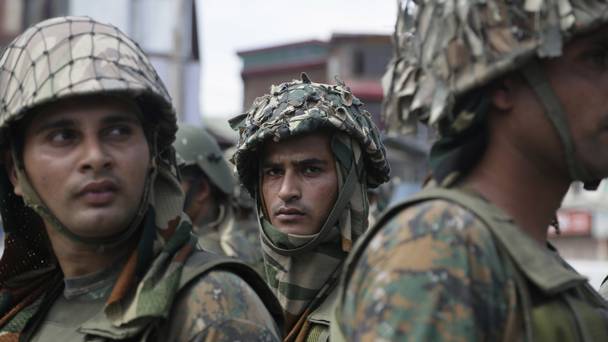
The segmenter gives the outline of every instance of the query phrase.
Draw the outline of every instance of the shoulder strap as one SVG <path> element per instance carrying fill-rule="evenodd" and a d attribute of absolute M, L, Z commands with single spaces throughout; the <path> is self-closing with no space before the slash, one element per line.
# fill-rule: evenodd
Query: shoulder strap
<path fill-rule="evenodd" d="M 180 282 L 180 291 L 188 285 L 192 281 L 206 273 L 213 270 L 219 270 L 229 272 L 235 274 L 245 281 L 257 294 L 275 320 L 279 328 L 279 331 L 283 331 L 284 325 L 284 320 L 282 308 L 274 295 L 263 279 L 255 270 L 245 263 L 237 259 L 226 257 L 203 251 L 195 251 L 185 265 Z"/>
<path fill-rule="evenodd" d="M 271 291 L 257 272 L 252 269 L 247 265 L 239 260 L 221 256 L 200 250 L 195 250 L 188 259 L 183 268 L 178 291 L 182 291 L 188 284 L 212 270 L 219 270 L 229 272 L 235 274 L 245 281 L 256 293 L 265 305 L 277 324 L 279 331 L 283 331 L 284 325 L 283 314 L 280 305 Z M 83 325 L 80 329 L 81 332 L 100 336 L 110 339 L 121 339 L 129 338 L 143 334 L 140 326 L 128 326 L 114 327 L 106 318 L 101 311 L 96 318 Z M 148 333 L 149 329 L 153 328 L 153 325 L 148 325 L 145 329 L 144 334 Z"/>

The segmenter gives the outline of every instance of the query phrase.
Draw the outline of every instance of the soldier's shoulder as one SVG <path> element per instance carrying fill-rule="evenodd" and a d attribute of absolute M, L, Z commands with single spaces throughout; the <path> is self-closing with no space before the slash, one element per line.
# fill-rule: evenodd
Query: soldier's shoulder
<path fill-rule="evenodd" d="M 388 243 L 406 240 L 414 240 L 426 237 L 433 239 L 445 239 L 452 240 L 456 238 L 462 238 L 470 242 L 484 244 L 491 243 L 491 236 L 484 223 L 471 210 L 457 203 L 441 199 L 434 199 L 421 202 L 393 210 L 391 214 L 382 221 L 382 225 L 377 228 L 372 243 L 383 241 Z"/>
<path fill-rule="evenodd" d="M 214 336 L 220 341 L 246 340 L 257 341 L 278 341 L 280 337 L 276 323 L 267 309 L 265 304 L 252 287 L 238 275 L 232 272 L 220 269 L 212 269 L 191 281 L 179 294 L 171 311 L 170 320 L 170 336 L 180 336 L 176 340 L 206 339 L 203 337 Z"/>
<path fill-rule="evenodd" d="M 412 336 L 426 336 L 425 340 L 470 340 L 480 336 L 491 336 L 490 330 L 499 331 L 498 327 L 504 323 L 505 291 L 509 290 L 505 271 L 490 232 L 482 221 L 470 210 L 458 204 L 444 200 L 434 199 L 403 207 L 384 219 L 369 238 L 367 244 L 361 244 L 349 264 L 344 290 L 338 310 L 341 316 L 340 328 L 346 335 L 355 339 L 371 339 L 397 340 Z M 499 317 L 495 323 L 488 324 L 492 329 L 476 326 L 478 316 Z"/>

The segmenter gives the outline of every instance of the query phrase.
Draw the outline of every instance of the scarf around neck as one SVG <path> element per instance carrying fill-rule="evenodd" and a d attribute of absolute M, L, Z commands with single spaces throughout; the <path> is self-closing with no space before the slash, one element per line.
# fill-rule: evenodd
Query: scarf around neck
<path fill-rule="evenodd" d="M 265 216 L 259 194 L 257 209 L 262 237 L 262 248 L 267 282 L 277 297 L 285 313 L 287 328 L 292 327 L 301 317 L 305 318 L 317 308 L 329 294 L 337 283 L 343 262 L 355 241 L 367 228 L 368 207 L 366 179 L 359 144 L 344 133 L 336 133 L 332 139 L 332 150 L 335 156 L 338 181 L 338 194 L 344 190 L 347 176 L 351 170 L 357 173 L 356 181 L 349 184 L 351 193 L 343 210 L 339 214 L 337 222 L 332 226 L 324 226 L 318 234 L 304 236 L 284 233 L 273 226 Z M 313 240 L 317 242 L 310 248 L 301 250 L 303 246 L 309 245 Z M 317 240 L 320 234 L 324 234 L 321 240 Z"/>

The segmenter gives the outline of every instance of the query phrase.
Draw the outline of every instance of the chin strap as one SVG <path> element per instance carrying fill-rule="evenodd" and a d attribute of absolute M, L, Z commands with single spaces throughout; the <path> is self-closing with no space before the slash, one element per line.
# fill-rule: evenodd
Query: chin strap
<path fill-rule="evenodd" d="M 557 133 L 564 148 L 565 156 L 569 174 L 572 180 L 578 180 L 583 181 L 587 190 L 596 190 L 601 180 L 594 179 L 590 172 L 584 167 L 577 157 L 575 147 L 570 132 L 566 114 L 557 96 L 551 87 L 542 66 L 538 60 L 533 60 L 526 65 L 523 69 L 523 75 L 528 83 L 534 91 L 544 107 L 546 116 L 549 118 Z"/>

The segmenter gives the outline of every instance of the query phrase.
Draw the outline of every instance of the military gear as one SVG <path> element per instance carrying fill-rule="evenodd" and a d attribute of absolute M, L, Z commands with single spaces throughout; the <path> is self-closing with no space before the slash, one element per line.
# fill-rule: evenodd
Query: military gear
<path fill-rule="evenodd" d="M 343 83 L 332 85 L 312 83 L 304 73 L 301 81 L 294 81 L 271 87 L 271 94 L 256 99 L 248 113 L 231 120 L 231 125 L 239 131 L 239 141 L 233 159 L 241 181 L 256 200 L 260 226 L 267 280 L 286 313 L 287 326 L 291 328 L 285 340 L 303 340 L 322 341 L 328 339 L 329 315 L 334 303 L 334 292 L 344 259 L 354 243 L 367 227 L 368 206 L 367 197 L 367 188 L 377 186 L 388 179 L 389 168 L 379 135 L 369 113 L 362 108 L 362 104 Z M 272 225 L 262 207 L 263 200 L 258 190 L 261 179 L 259 160 L 262 147 L 266 141 L 279 142 L 284 139 L 318 132 L 327 129 L 331 137 L 331 148 L 336 161 L 336 171 L 338 178 L 338 197 L 324 224 L 316 234 L 305 236 L 284 233 Z"/>
<path fill-rule="evenodd" d="M 45 233 L 41 217 L 68 238 L 103 248 L 124 240 L 136 232 L 141 235 L 135 249 L 128 251 L 125 262 L 94 325 L 82 331 L 82 339 L 119 339 L 141 335 L 165 319 L 181 289 L 191 281 L 202 284 L 201 277 L 214 266 L 231 271 L 234 260 L 187 265 L 200 253 L 195 251 L 196 239 L 191 233 L 191 224 L 182 212 L 183 195 L 177 176 L 177 167 L 171 145 L 176 128 L 174 112 L 165 88 L 147 59 L 135 43 L 114 27 L 83 17 L 67 17 L 46 20 L 28 29 L 11 43 L 0 61 L 0 88 L 3 94 L 0 104 L 0 140 L 12 150 L 20 184 L 24 187 L 25 203 L 13 194 L 13 188 L 5 171 L 0 176 L 0 208 L 6 233 L 4 253 L 0 262 L 0 338 L 29 340 L 44 323 L 45 313 L 52 309 L 63 285 L 63 276 Z M 45 104 L 71 97 L 84 95 L 115 96 L 135 102 L 141 111 L 141 117 L 151 152 L 151 162 L 139 211 L 125 233 L 116 240 L 88 239 L 71 235 L 53 215 L 30 185 L 15 144 L 15 127 L 22 119 Z M 263 301 L 273 301 L 262 294 Z M 244 335 L 245 339 L 256 335 Z"/>
<path fill-rule="evenodd" d="M 475 194 L 462 189 L 426 189 L 410 199 L 395 206 L 364 236 L 349 257 L 344 275 L 347 286 L 339 298 L 338 325 L 332 327 L 332 340 L 357 340 L 363 338 L 374 340 L 475 340 L 510 341 L 514 340 L 537 341 L 600 341 L 608 339 L 607 304 L 590 286 L 585 278 L 577 273 L 551 249 L 544 249 L 517 227 L 512 219 L 495 206 Z"/>
<path fill-rule="evenodd" d="M 311 82 L 304 73 L 301 81 L 293 81 L 271 87 L 270 94 L 257 98 L 248 112 L 230 120 L 230 124 L 239 134 L 239 139 L 233 159 L 241 181 L 253 195 L 256 182 L 258 152 L 266 140 L 279 141 L 288 137 L 319 131 L 321 129 L 331 129 L 343 132 L 354 139 L 362 148 L 367 175 L 367 185 L 372 188 L 387 181 L 390 170 L 386 157 L 386 153 L 378 131 L 371 119 L 371 115 L 363 108 L 363 104 L 342 82 L 338 85 L 328 85 Z"/>
<path fill-rule="evenodd" d="M 464 141 L 469 141 L 464 131 L 476 122 L 475 117 L 481 112 L 455 108 L 469 92 L 482 88 L 498 77 L 515 69 L 519 69 L 539 98 L 563 145 L 570 174 L 573 180 L 594 181 L 593 177 L 578 161 L 566 122 L 564 110 L 546 80 L 542 70 L 532 59 L 561 56 L 564 45 L 574 36 L 591 30 L 608 21 L 604 3 L 600 1 L 562 0 L 536 1 L 532 0 L 511 2 L 495 1 L 484 2 L 422 1 L 399 0 L 399 15 L 394 36 L 396 45 L 395 54 L 385 75 L 385 119 L 389 128 L 407 131 L 414 129 L 417 120 L 438 125 L 443 136 L 452 131 L 450 139 L 459 139 L 461 144 L 452 144 L 451 150 L 463 146 Z"/>
<path fill-rule="evenodd" d="M 238 220 L 235 214 L 233 195 L 235 187 L 232 171 L 228 165 L 216 140 L 203 128 L 185 124 L 180 124 L 173 146 L 176 150 L 176 156 L 179 167 L 183 168 L 196 165 L 206 176 L 214 186 L 226 195 L 226 200 L 217 201 L 219 213 L 217 218 L 210 222 L 193 226 L 194 233 L 198 236 L 198 243 L 204 250 L 241 259 L 261 272 L 262 256 L 258 233 L 253 240 L 247 235 L 249 226 L 244 226 L 245 222 Z M 185 208 L 189 206 L 189 194 L 197 192 L 196 186 L 192 185 L 186 195 Z"/>
<path fill-rule="evenodd" d="M 184 124 L 180 124 L 175 141 L 173 145 L 176 151 L 177 160 L 180 167 L 195 165 L 199 167 L 207 176 L 214 185 L 225 194 L 229 195 L 233 192 L 234 182 L 230 168 L 225 160 L 217 142 L 205 129 L 190 125 Z"/>
<path fill-rule="evenodd" d="M 176 119 L 169 95 L 154 69 L 137 44 L 115 27 L 96 22 L 89 18 L 77 17 L 66 17 L 47 20 L 31 27 L 9 44 L 0 61 L 0 87 L 2 94 L 0 101 L 0 143 L 7 144 L 14 123 L 19 121 L 34 108 L 63 99 L 79 95 L 91 95 L 98 94 L 121 96 L 130 101 L 134 101 L 145 117 L 144 125 L 152 125 L 146 129 L 153 156 L 162 159 L 156 163 L 167 163 L 173 156 L 167 154 L 176 130 Z M 137 217 L 126 232 L 117 237 L 106 239 L 92 239 L 76 235 L 63 226 L 48 209 L 31 186 L 13 144 L 12 149 L 19 180 L 24 190 L 24 202 L 66 237 L 85 244 L 108 245 L 120 243 L 132 235 L 148 207 L 148 193 L 154 180 L 152 176 L 147 177 L 146 194 L 141 203 Z"/>
<path fill-rule="evenodd" d="M 257 228 L 252 223 L 247 220 L 240 220 L 235 213 L 235 208 L 229 204 L 222 204 L 219 208 L 220 212 L 216 220 L 212 222 L 207 223 L 202 226 L 194 226 L 193 231 L 198 237 L 198 243 L 203 249 L 220 255 L 224 255 L 240 259 L 248 264 L 261 274 L 263 274 L 263 269 L 261 245 Z"/>

